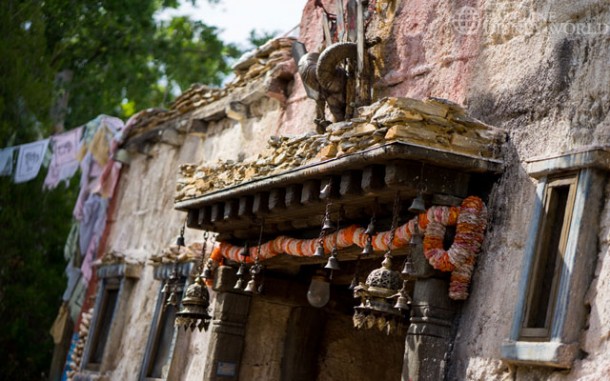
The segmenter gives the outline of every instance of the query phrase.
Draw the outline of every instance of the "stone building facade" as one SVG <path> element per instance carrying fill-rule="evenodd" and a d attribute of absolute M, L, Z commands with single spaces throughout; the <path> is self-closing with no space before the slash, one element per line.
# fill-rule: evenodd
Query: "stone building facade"
<path fill-rule="evenodd" d="M 400 127 L 393 130 L 429 149 L 420 161 L 429 163 L 430 151 L 456 153 L 455 159 L 434 159 L 431 163 L 446 171 L 427 174 L 431 185 L 460 200 L 472 192 L 482 197 L 488 208 L 487 228 L 466 301 L 445 301 L 448 278 L 438 275 L 443 286 L 416 286 L 437 278 L 415 278 L 410 292 L 416 306 L 418 292 L 426 293 L 430 307 L 452 311 L 445 316 L 421 316 L 443 320 L 443 330 L 406 331 L 390 335 L 374 330 L 355 330 L 352 325 L 353 302 L 348 285 L 355 271 L 355 255 L 345 254 L 331 288 L 331 302 L 321 310 L 309 306 L 305 297 L 311 275 L 320 263 L 274 258 L 266 273 L 264 293 L 252 296 L 232 289 L 238 264 L 229 260 L 216 270 L 211 298 L 212 322 L 208 331 L 163 328 L 163 285 L 176 270 L 186 285 L 201 248 L 201 228 L 208 220 L 202 211 L 200 223 L 189 219 L 185 235 L 187 248 L 171 248 L 185 219 L 200 217 L 186 201 L 232 188 L 253 179 L 278 176 L 340 155 L 312 142 L 303 153 L 294 149 L 315 135 L 315 102 L 308 98 L 291 53 L 292 40 L 281 37 L 238 62 L 235 80 L 223 90 L 195 86 L 180 97 L 169 111 L 142 111 L 124 147 L 130 162 L 123 168 L 99 257 L 97 287 L 91 325 L 101 324 L 105 300 L 118 300 L 108 315 L 111 319 L 98 354 L 90 328 L 80 368 L 73 379 L 264 380 L 542 380 L 600 380 L 610 378 L 610 291 L 608 254 L 610 239 L 610 187 L 606 179 L 610 168 L 610 70 L 610 4 L 603 1 L 431 1 L 371 0 L 366 38 L 380 37 L 380 42 L 369 49 L 374 58 L 373 100 L 439 97 L 467 109 L 468 122 L 445 119 L 434 122 L 452 131 L 450 143 Z M 324 38 L 322 24 L 324 11 L 311 0 L 304 6 L 299 39 L 310 52 L 320 48 Z M 230 224 L 210 222 L 221 233 L 218 240 L 255 242 L 260 230 L 254 217 L 249 225 L 236 217 L 241 230 L 231 236 L 232 216 L 225 205 L 223 216 Z M 213 180 L 202 175 L 200 187 L 176 186 L 178 168 L 186 162 L 205 167 L 221 162 Z M 266 241 L 286 232 L 310 238 L 323 215 L 317 214 L 301 225 L 292 220 L 290 227 L 264 232 Z M 306 136 L 283 156 L 265 147 L 272 136 Z M 491 140 L 477 143 L 468 130 L 493 131 Z M 379 265 L 382 252 L 363 265 L 368 272 Z M 341 143 L 336 147 L 346 155 L 361 152 Z M 255 166 L 240 165 L 259 161 L 271 167 L 264 172 Z M 209 258 L 214 239 L 208 239 L 204 259 Z M 337 4 L 326 0 L 323 7 L 332 13 Z M 118 279 L 116 293 L 103 291 L 114 287 L 109 279 Z M 430 114 L 416 119 L 429 127 Z M 556 242 L 556 252 L 544 247 L 545 242 Z M 383 127 L 361 131 L 365 137 Z M 487 155 L 477 144 L 491 146 Z M 385 168 L 387 180 L 388 162 L 374 162 Z M 428 343 L 425 335 L 443 340 Z M 415 194 L 402 201 L 406 208 Z M 333 123 L 327 131 L 340 129 Z"/>

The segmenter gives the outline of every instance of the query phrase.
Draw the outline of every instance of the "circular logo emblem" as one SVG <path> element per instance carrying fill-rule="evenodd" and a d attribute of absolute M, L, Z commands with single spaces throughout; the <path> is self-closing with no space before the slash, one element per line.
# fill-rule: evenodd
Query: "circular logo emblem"
<path fill-rule="evenodd" d="M 460 8 L 457 13 L 452 20 L 452 24 L 454 28 L 458 33 L 466 35 L 471 35 L 477 33 L 481 25 L 481 18 L 478 10 L 469 6 L 465 6 Z"/>

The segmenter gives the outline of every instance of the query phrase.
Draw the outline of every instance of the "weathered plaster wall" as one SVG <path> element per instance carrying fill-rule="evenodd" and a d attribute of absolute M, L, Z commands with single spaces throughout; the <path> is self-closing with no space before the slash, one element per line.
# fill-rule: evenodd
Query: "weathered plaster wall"
<path fill-rule="evenodd" d="M 116 250 L 133 259 L 145 262 L 149 256 L 157 253 L 174 242 L 184 218 L 183 214 L 173 210 L 173 197 L 177 168 L 180 163 L 195 160 L 200 150 L 202 140 L 198 137 L 187 137 L 184 144 L 179 148 L 164 144 L 156 144 L 147 155 L 133 153 L 131 164 L 124 167 L 118 190 L 118 204 L 115 215 L 111 219 L 111 228 L 107 243 L 107 250 Z M 153 278 L 153 271 L 151 265 L 145 265 L 141 278 L 136 282 L 129 298 L 128 310 L 118 312 L 127 316 L 122 332 L 120 343 L 115 346 L 110 343 L 107 350 L 113 352 L 114 363 L 104 367 L 110 370 L 107 377 L 114 380 L 132 380 L 138 377 L 143 362 L 145 349 L 161 283 Z M 178 339 L 189 346 L 188 352 L 194 355 L 186 359 L 182 374 L 185 379 L 194 379 L 203 374 L 202 363 L 207 347 L 208 334 L 195 332 L 189 340 Z M 197 239 L 201 240 L 200 234 L 188 231 L 186 241 Z"/>
<path fill-rule="evenodd" d="M 610 58 L 610 4 L 606 1 L 558 1 L 525 0 L 521 1 L 417 1 L 387 2 L 388 18 L 375 24 L 378 29 L 370 31 L 386 39 L 377 49 L 384 57 L 380 65 L 378 95 L 439 96 L 466 104 L 475 117 L 509 131 L 510 140 L 506 148 L 507 170 L 495 187 L 490 200 L 491 222 L 483 253 L 479 259 L 472 286 L 472 295 L 464 305 L 451 361 L 450 379 L 462 380 L 607 379 L 610 366 L 607 327 L 600 321 L 610 306 L 608 299 L 610 285 L 606 281 L 608 245 L 608 205 L 602 212 L 601 244 L 595 278 L 586 301 L 592 309 L 587 329 L 582 336 L 583 359 L 576 362 L 572 371 L 563 372 L 524 367 L 510 368 L 500 360 L 500 345 L 509 335 L 522 259 L 534 197 L 535 181 L 524 172 L 524 160 L 536 156 L 553 154 L 592 144 L 608 144 L 610 135 L 609 110 L 610 75 L 607 69 Z M 458 23 L 465 18 L 481 27 L 468 30 L 468 24 Z"/>

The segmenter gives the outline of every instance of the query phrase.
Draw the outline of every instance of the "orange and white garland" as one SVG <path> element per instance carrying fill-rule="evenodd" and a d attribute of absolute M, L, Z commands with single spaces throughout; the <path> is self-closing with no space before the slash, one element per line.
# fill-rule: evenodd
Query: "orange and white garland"
<path fill-rule="evenodd" d="M 424 255 L 435 269 L 452 272 L 449 295 L 452 299 L 463 300 L 468 297 L 468 288 L 477 254 L 483 241 L 487 220 L 487 210 L 481 199 L 475 196 L 470 196 L 463 201 L 460 207 L 433 206 L 423 213 L 395 229 L 391 248 L 398 248 L 406 246 L 416 230 L 424 232 Z M 250 247 L 250 257 L 241 257 L 242 248 L 222 241 L 213 251 L 210 258 L 219 263 L 225 258 L 238 262 L 252 263 L 257 255 L 260 261 L 268 259 L 282 253 L 295 256 L 309 257 L 314 255 L 319 238 L 309 239 L 296 239 L 285 236 L 280 236 L 261 245 L 259 254 L 259 247 Z M 323 237 L 323 244 L 326 255 L 330 253 L 336 242 L 337 249 L 341 249 L 354 245 L 364 247 L 366 243 L 365 229 L 355 224 Z M 377 233 L 372 238 L 372 244 L 375 251 L 387 251 L 391 231 Z M 443 243 L 446 227 L 457 225 L 455 240 L 448 250 L 443 250 Z"/>
<path fill-rule="evenodd" d="M 480 198 L 472 196 L 465 199 L 459 208 L 451 207 L 432 207 L 425 213 L 427 222 L 423 222 L 420 214 L 420 226 L 425 228 L 424 241 L 424 255 L 435 269 L 451 272 L 449 295 L 452 300 L 465 300 L 468 296 L 468 289 L 477 255 L 482 243 L 487 222 L 487 208 Z M 443 245 L 446 227 L 457 225 L 454 241 L 449 250 L 444 250 Z"/>

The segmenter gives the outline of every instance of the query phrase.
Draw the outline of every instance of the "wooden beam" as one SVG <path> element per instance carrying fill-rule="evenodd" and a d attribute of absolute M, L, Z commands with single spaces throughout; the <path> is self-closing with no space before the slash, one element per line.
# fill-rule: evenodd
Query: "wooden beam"
<path fill-rule="evenodd" d="M 223 211 L 224 207 L 224 203 L 216 203 L 211 206 L 211 209 L 210 222 L 215 223 L 221 220 L 222 220 L 224 212 Z"/>
<path fill-rule="evenodd" d="M 260 192 L 255 195 L 253 201 L 253 205 L 252 209 L 253 213 L 257 216 L 264 215 L 268 213 L 268 200 L 269 194 L 266 192 Z"/>
<path fill-rule="evenodd" d="M 225 220 L 229 220 L 233 219 L 237 217 L 238 208 L 239 204 L 238 205 L 238 200 L 234 199 L 230 199 L 230 200 L 225 201 L 224 208 L 223 219 Z"/>
<path fill-rule="evenodd" d="M 362 174 L 361 187 L 365 194 L 375 196 L 384 188 L 385 166 L 381 165 L 374 165 L 364 168 Z"/>
<path fill-rule="evenodd" d="M 188 211 L 187 216 L 186 226 L 190 228 L 198 228 L 197 220 L 198 214 L 198 210 L 194 209 L 192 209 Z"/>
<path fill-rule="evenodd" d="M 302 186 L 299 184 L 292 184 L 286 187 L 285 198 L 285 205 L 287 208 L 291 208 L 300 203 L 301 195 L 301 190 Z"/>
<path fill-rule="evenodd" d="M 237 213 L 238 217 L 243 218 L 248 218 L 252 216 L 253 197 L 251 196 L 242 196 L 239 200 L 238 212 Z"/>
<path fill-rule="evenodd" d="M 269 210 L 272 211 L 282 210 L 286 208 L 286 190 L 283 188 L 277 188 L 270 191 L 269 196 Z"/>
<path fill-rule="evenodd" d="M 340 192 L 341 196 L 352 195 L 356 195 L 361 193 L 362 172 L 358 170 L 353 170 L 345 173 L 341 176 L 340 187 Z"/>
<path fill-rule="evenodd" d="M 305 205 L 308 204 L 319 201 L 320 191 L 320 180 L 314 179 L 305 182 L 302 189 L 300 203 Z"/>

